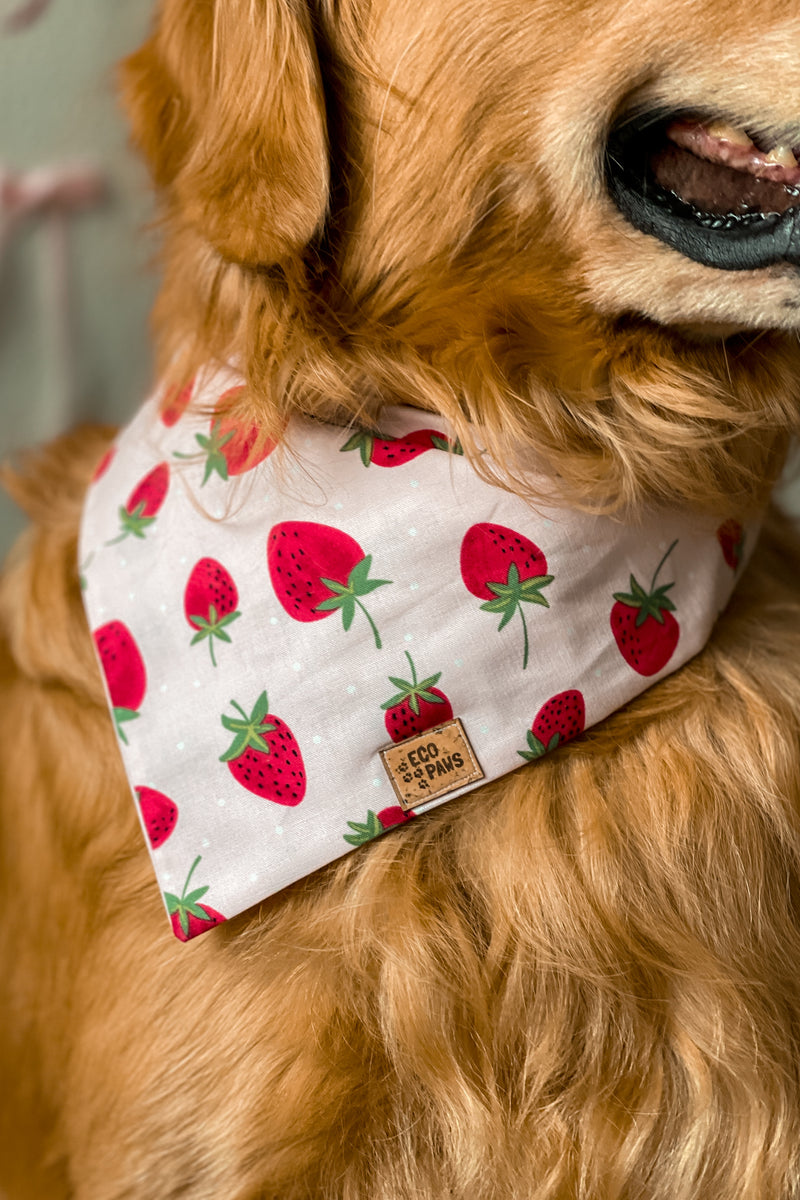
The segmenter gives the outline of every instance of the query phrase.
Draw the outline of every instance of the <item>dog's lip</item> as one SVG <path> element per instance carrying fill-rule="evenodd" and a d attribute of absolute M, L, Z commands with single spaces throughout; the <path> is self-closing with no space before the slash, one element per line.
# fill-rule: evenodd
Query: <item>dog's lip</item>
<path fill-rule="evenodd" d="M 656 112 L 621 119 L 613 126 L 606 146 L 606 180 L 610 195 L 624 216 L 640 231 L 654 236 L 693 260 L 715 268 L 731 270 L 759 269 L 781 261 L 800 266 L 800 170 L 769 162 L 766 153 L 754 145 L 750 153 L 728 154 L 708 131 L 714 118 L 704 114 L 685 112 Z"/>

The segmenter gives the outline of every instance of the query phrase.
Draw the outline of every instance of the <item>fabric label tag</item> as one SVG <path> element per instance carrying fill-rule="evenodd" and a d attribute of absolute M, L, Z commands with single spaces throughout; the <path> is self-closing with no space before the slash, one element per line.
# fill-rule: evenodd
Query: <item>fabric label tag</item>
<path fill-rule="evenodd" d="M 469 783 L 483 780 L 484 773 L 475 757 L 460 720 L 456 718 L 380 751 L 380 756 L 401 806 L 406 811 L 447 794 Z"/>

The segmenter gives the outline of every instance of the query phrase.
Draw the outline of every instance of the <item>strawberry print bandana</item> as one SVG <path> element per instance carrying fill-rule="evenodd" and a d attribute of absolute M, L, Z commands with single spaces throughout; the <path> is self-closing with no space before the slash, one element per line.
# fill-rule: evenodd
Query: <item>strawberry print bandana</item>
<path fill-rule="evenodd" d="M 80 560 L 84 600 L 123 760 L 174 934 L 187 941 L 355 848 L 433 807 L 552 752 L 686 662 L 703 647 L 756 537 L 731 520 L 718 527 L 683 515 L 654 511 L 635 525 L 524 501 L 477 478 L 444 420 L 408 407 L 385 410 L 381 436 L 293 418 L 280 453 L 224 414 L 241 381 L 230 371 L 209 372 L 180 394 L 152 397 L 97 467 L 82 521 Z"/>

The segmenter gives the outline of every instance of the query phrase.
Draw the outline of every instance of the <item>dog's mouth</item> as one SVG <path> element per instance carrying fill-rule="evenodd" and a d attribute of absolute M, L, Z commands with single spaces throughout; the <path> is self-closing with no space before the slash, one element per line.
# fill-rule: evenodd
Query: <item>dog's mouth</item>
<path fill-rule="evenodd" d="M 651 234 L 688 257 L 707 266 L 729 270 L 758 269 L 780 261 L 800 266 L 800 148 L 787 137 L 769 146 L 748 131 L 722 119 L 689 112 L 660 114 L 623 118 L 611 131 L 606 150 L 606 179 L 611 196 L 625 217 L 640 231 Z"/>

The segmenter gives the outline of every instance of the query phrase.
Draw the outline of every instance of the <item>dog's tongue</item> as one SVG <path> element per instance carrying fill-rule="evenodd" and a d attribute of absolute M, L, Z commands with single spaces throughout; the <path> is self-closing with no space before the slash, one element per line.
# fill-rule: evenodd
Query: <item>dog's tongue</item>
<path fill-rule="evenodd" d="M 800 204 L 800 169 L 791 150 L 780 146 L 768 153 L 758 149 L 744 132 L 718 122 L 703 123 L 680 118 L 666 128 L 666 139 L 651 159 L 651 167 L 659 185 L 703 213 L 725 217 L 772 213 L 781 214 Z"/>
<path fill-rule="evenodd" d="M 768 154 L 754 145 L 746 133 L 722 122 L 712 122 L 705 124 L 688 120 L 676 120 L 667 127 L 666 136 L 670 141 L 704 161 L 721 164 L 764 180 L 793 187 L 800 185 L 800 168 L 790 147 L 777 144 Z"/>

